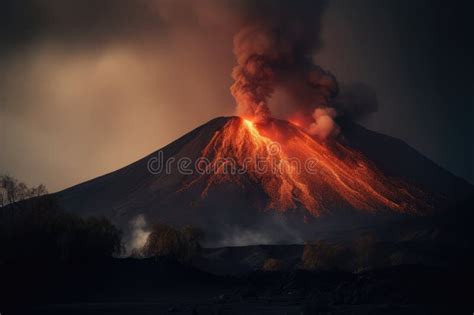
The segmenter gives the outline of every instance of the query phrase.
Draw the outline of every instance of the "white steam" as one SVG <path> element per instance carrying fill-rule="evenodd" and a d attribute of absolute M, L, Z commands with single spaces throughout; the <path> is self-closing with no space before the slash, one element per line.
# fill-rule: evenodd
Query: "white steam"
<path fill-rule="evenodd" d="M 131 231 L 129 236 L 125 243 L 125 256 L 130 256 L 134 255 L 142 249 L 146 242 L 150 232 L 147 228 L 147 223 L 143 214 L 140 214 L 130 221 L 130 227 Z"/>
<path fill-rule="evenodd" d="M 246 228 L 234 226 L 226 228 L 226 233 L 218 242 L 205 244 L 211 247 L 243 246 L 258 245 L 281 244 L 295 244 L 303 242 L 299 229 L 289 225 L 285 217 L 279 214 L 275 214 L 260 224 L 252 228 Z"/>
<path fill-rule="evenodd" d="M 310 134 L 315 136 L 322 140 L 326 139 L 329 137 L 337 136 L 341 130 L 334 120 L 337 115 L 336 109 L 329 107 L 324 108 L 316 108 L 312 115 L 314 122 L 310 124 L 309 128 L 308 130 Z"/>

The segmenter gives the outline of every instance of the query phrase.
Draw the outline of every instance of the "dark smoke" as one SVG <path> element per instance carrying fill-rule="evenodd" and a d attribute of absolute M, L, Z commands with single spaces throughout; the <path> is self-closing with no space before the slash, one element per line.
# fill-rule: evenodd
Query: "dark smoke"
<path fill-rule="evenodd" d="M 263 120 L 271 115 L 269 103 L 276 89 L 281 89 L 291 101 L 284 105 L 292 112 L 300 111 L 308 128 L 312 122 L 320 125 L 310 130 L 320 130 L 323 125 L 312 119 L 319 116 L 312 112 L 317 108 L 331 107 L 331 100 L 337 95 L 338 89 L 336 80 L 332 74 L 315 65 L 311 57 L 322 47 L 321 34 L 321 21 L 328 2 L 324 0 L 309 1 L 305 0 L 293 1 L 276 0 L 252 1 L 204 1 L 197 3 L 192 1 L 142 0 L 131 1 L 125 0 L 82 1 L 70 0 L 26 0 L 21 2 L 8 0 L 1 5 L 0 21 L 2 42 L 10 45 L 1 47 L 1 51 L 10 50 L 17 46 L 24 47 L 30 43 L 47 41 L 66 42 L 69 47 L 75 46 L 77 50 L 96 50 L 126 42 L 131 43 L 135 46 L 167 38 L 172 30 L 184 28 L 196 29 L 200 27 L 207 28 L 210 34 L 218 27 L 234 33 L 234 52 L 237 58 L 237 64 L 232 73 L 235 82 L 231 89 L 238 105 L 237 114 Z"/>
<path fill-rule="evenodd" d="M 237 62 L 231 74 L 235 81 L 230 89 L 237 103 L 237 114 L 258 121 L 264 121 L 276 113 L 282 118 L 293 118 L 306 128 L 308 132 L 321 139 L 335 136 L 341 131 L 333 119 L 342 115 L 356 120 L 378 108 L 375 94 L 370 88 L 362 84 L 358 84 L 342 88 L 340 95 L 337 79 L 328 71 L 323 69 L 314 62 L 313 57 L 323 45 L 320 37 L 321 31 L 321 21 L 326 5 L 326 1 L 300 1 L 296 3 L 287 1 L 273 1 L 271 2 L 259 2 L 258 6 L 248 8 L 250 17 L 244 20 L 244 25 L 234 37 L 234 52 Z"/>
<path fill-rule="evenodd" d="M 10 50 L 14 48 L 22 47 L 30 42 L 41 41 L 45 39 L 64 41 L 75 43 L 81 48 L 85 43 L 90 45 L 99 43 L 105 44 L 128 37 L 133 38 L 141 34 L 158 32 L 163 29 L 164 23 L 163 19 L 154 5 L 155 1 L 138 0 L 134 1 L 124 0 L 103 0 L 99 1 L 89 0 L 78 1 L 74 0 L 5 0 L 0 3 L 0 36 L 3 50 Z"/>
<path fill-rule="evenodd" d="M 234 69 L 232 73 L 235 82 L 231 88 L 232 93 L 236 100 L 238 114 L 260 121 L 265 120 L 271 115 L 269 103 L 276 89 L 281 89 L 286 95 L 286 106 L 295 111 L 300 111 L 310 132 L 323 138 L 336 133 L 337 127 L 332 119 L 336 114 L 336 110 L 331 107 L 331 102 L 338 92 L 338 85 L 334 76 L 313 63 L 312 57 L 322 45 L 320 36 L 321 26 L 321 18 L 326 5 L 325 1 L 315 1 L 287 2 L 279 1 L 277 2 L 266 2 L 267 10 L 262 10 L 263 3 L 256 9 L 247 23 L 234 37 L 234 52 L 238 64 Z"/>
<path fill-rule="evenodd" d="M 232 41 L 235 35 L 235 52 L 240 56 L 234 74 L 238 79 L 233 88 L 239 102 L 239 113 L 266 117 L 271 114 L 281 118 L 301 117 L 305 127 L 320 131 L 332 125 L 332 115 L 316 115 L 315 108 L 327 109 L 329 113 L 345 114 L 336 103 L 337 83 L 330 73 L 315 65 L 312 59 L 323 45 L 321 38 L 321 22 L 326 10 L 326 1 L 317 1 L 151 0 L 2 0 L 0 4 L 0 102 L 0 135 L 11 134 L 1 139 L 0 169 L 38 184 L 45 182 L 53 191 L 107 172 L 131 162 L 188 131 L 189 127 L 200 124 L 215 116 L 233 114 L 234 108 L 228 88 L 233 83 L 228 71 L 235 65 Z M 18 154 L 30 151 L 37 153 L 33 162 L 29 157 L 19 159 Z M 333 128 L 328 134 L 335 135 L 338 128 Z M 316 123 L 314 116 L 324 118 Z M 160 134 L 154 138 L 147 134 Z M 138 136 L 144 141 L 134 141 Z"/>
<path fill-rule="evenodd" d="M 360 82 L 358 82 L 348 85 L 342 86 L 339 95 L 334 99 L 333 104 L 340 114 L 353 120 L 360 120 L 364 118 L 368 115 L 377 111 L 379 106 L 377 95 L 374 89 L 368 85 Z"/>

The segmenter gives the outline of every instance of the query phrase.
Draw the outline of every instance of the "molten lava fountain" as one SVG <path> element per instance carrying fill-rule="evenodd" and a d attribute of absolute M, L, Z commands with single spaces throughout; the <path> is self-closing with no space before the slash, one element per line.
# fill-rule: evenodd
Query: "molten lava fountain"
<path fill-rule="evenodd" d="M 186 185 L 187 189 L 200 181 L 206 181 L 201 195 L 204 199 L 213 186 L 228 182 L 241 185 L 241 177 L 245 176 L 262 187 L 268 198 L 267 209 L 273 209 L 282 212 L 300 207 L 306 208 L 315 218 L 328 211 L 332 207 L 349 205 L 359 210 L 372 212 L 389 209 L 398 212 L 415 213 L 419 211 L 419 202 L 412 190 L 404 183 L 386 177 L 361 154 L 337 142 L 329 144 L 320 143 L 298 126 L 285 121 L 272 119 L 264 124 L 258 124 L 242 118 L 235 118 L 228 121 L 223 128 L 215 132 L 211 140 L 200 155 L 209 162 L 206 169 L 208 176 L 195 178 Z"/>

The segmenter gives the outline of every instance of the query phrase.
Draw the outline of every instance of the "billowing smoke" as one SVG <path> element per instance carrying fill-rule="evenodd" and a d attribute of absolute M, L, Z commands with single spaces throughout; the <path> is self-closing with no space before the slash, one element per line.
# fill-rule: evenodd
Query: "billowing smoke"
<path fill-rule="evenodd" d="M 370 114 L 377 111 L 379 106 L 376 93 L 372 87 L 360 82 L 356 82 L 349 85 L 342 86 L 339 94 L 333 101 L 333 106 L 338 109 L 340 114 L 353 120 L 359 120 L 364 118 Z"/>
<path fill-rule="evenodd" d="M 334 76 L 313 63 L 312 57 L 321 45 L 320 34 L 320 20 L 325 4 L 317 1 L 292 3 L 279 1 L 263 10 L 263 5 L 257 8 L 251 16 L 250 21 L 234 36 L 234 53 L 238 62 L 231 74 L 235 81 L 230 90 L 237 101 L 237 113 L 242 116 L 251 118 L 257 121 L 264 121 L 271 115 L 270 102 L 276 89 L 280 89 L 286 96 L 284 106 L 290 108 L 289 112 L 298 111 L 304 118 L 304 123 L 310 132 L 321 138 L 338 134 L 338 127 L 333 118 L 338 114 L 331 102 L 338 92 L 338 85 Z"/>
<path fill-rule="evenodd" d="M 273 92 L 274 70 L 272 66 L 273 59 L 279 60 L 277 55 L 273 56 L 272 50 L 278 53 L 276 43 L 267 40 L 269 36 L 266 31 L 258 26 L 249 26 L 240 31 L 235 37 L 234 42 L 235 47 L 234 51 L 236 55 L 238 64 L 233 70 L 232 75 L 235 81 L 231 88 L 232 93 L 236 100 L 238 113 L 243 116 L 249 116 L 257 120 L 265 120 L 271 114 L 267 104 L 267 100 Z"/>
<path fill-rule="evenodd" d="M 338 115 L 355 114 L 352 107 L 344 106 L 347 96 L 337 103 L 337 81 L 330 73 L 315 65 L 312 58 L 321 48 L 321 22 L 326 9 L 326 1 L 316 0 L 204 0 L 200 1 L 132 0 L 3 0 L 0 5 L 0 135 L 10 134 L 2 139 L 3 148 L 0 157 L 0 170 L 35 183 L 45 183 L 53 192 L 128 164 L 214 117 L 233 114 L 234 108 L 228 88 L 233 82 L 229 72 L 237 63 L 232 75 L 235 81 L 232 92 L 238 104 L 238 114 L 265 119 L 270 115 L 281 118 L 296 118 L 308 129 L 313 122 L 314 108 L 334 108 Z M 23 156 L 22 152 L 35 151 L 35 156 Z"/>
<path fill-rule="evenodd" d="M 309 129 L 309 133 L 321 139 L 325 139 L 331 136 L 336 136 L 340 130 L 338 126 L 333 119 L 338 115 L 335 109 L 331 107 L 326 107 L 324 108 L 316 108 L 313 114 L 314 122 L 310 124 Z"/>

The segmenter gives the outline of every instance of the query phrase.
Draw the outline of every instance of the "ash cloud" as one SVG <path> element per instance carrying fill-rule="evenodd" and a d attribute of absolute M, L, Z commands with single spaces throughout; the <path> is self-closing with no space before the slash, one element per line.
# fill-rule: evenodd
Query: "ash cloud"
<path fill-rule="evenodd" d="M 234 62 L 232 52 L 232 37 L 239 25 L 239 5 L 229 1 L 106 0 L 102 1 L 60 0 L 5 0 L 0 3 L 0 119 L 0 171 L 7 172 L 35 184 L 44 183 L 54 191 L 114 170 L 130 163 L 154 151 L 189 131 L 190 126 L 197 126 L 217 116 L 230 115 L 233 111 L 232 98 L 228 89 L 232 82 L 229 74 Z M 35 152 L 25 157 L 24 152 Z"/>
<path fill-rule="evenodd" d="M 234 52 L 237 63 L 232 72 L 232 76 L 235 81 L 230 90 L 237 103 L 237 114 L 258 121 L 264 121 L 273 115 L 288 119 L 296 119 L 300 125 L 305 126 L 308 132 L 322 140 L 339 135 L 340 129 L 334 119 L 341 115 L 354 119 L 361 117 L 377 109 L 372 91 L 365 85 L 344 86 L 341 90 L 333 74 L 317 65 L 313 57 L 323 46 L 321 38 L 322 19 L 326 6 L 326 1 L 301 1 L 296 3 L 285 1 L 274 1 L 271 6 L 266 1 L 254 8 L 250 8 L 249 18 L 244 20 L 244 26 L 234 35 Z"/>
<path fill-rule="evenodd" d="M 295 3 L 276 1 L 264 9 L 264 5 L 254 8 L 244 26 L 234 37 L 234 53 L 238 64 L 233 69 L 232 76 L 235 81 L 230 90 L 237 101 L 237 111 L 240 115 L 249 117 L 260 122 L 266 120 L 271 114 L 269 102 L 276 88 L 281 87 L 290 97 L 293 102 L 287 102 L 286 106 L 293 108 L 301 107 L 307 112 L 308 108 L 325 107 L 329 106 L 330 99 L 336 95 L 338 90 L 337 82 L 332 74 L 313 64 L 311 57 L 323 45 L 320 38 L 321 18 L 326 5 L 325 1 L 303 1 Z"/>
<path fill-rule="evenodd" d="M 280 118 L 300 117 L 307 128 L 314 122 L 313 115 L 316 108 L 334 108 L 339 116 L 343 111 L 333 102 L 339 90 L 335 76 L 313 63 L 312 57 L 323 45 L 321 38 L 322 19 L 327 5 L 327 1 L 255 1 L 205 0 L 201 1 L 139 0 L 80 0 L 5 0 L 0 3 L 0 103 L 0 133 L 14 135 L 1 139 L 0 169 L 35 184 L 44 183 L 54 191 L 114 170 L 152 152 L 188 131 L 190 127 L 201 124 L 216 116 L 231 115 L 235 111 L 229 86 L 238 104 L 238 114 L 265 118 L 271 114 Z M 34 156 L 17 158 L 23 152 L 35 152 Z"/>
<path fill-rule="evenodd" d="M 376 92 L 371 86 L 361 82 L 357 82 L 340 87 L 341 91 L 337 97 L 333 100 L 333 106 L 338 109 L 338 113 L 353 120 L 361 120 L 373 113 L 378 111 L 379 107 L 379 104 Z"/>

